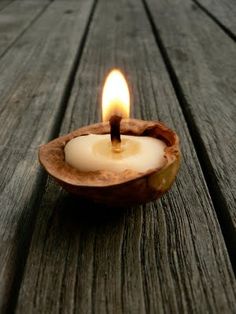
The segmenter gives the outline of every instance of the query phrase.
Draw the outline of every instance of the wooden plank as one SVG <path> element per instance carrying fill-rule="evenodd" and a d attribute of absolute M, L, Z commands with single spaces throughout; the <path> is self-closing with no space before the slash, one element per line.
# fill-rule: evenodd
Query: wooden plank
<path fill-rule="evenodd" d="M 218 22 L 222 25 L 234 35 L 236 40 L 236 24 L 235 20 L 236 16 L 236 8 L 235 1 L 233 0 L 225 0 L 221 1 L 213 0 L 193 0 L 198 4 Z"/>
<path fill-rule="evenodd" d="M 0 169 L 1 177 L 0 202 L 1 202 L 0 223 L 0 313 L 12 313 L 22 273 L 35 216 L 35 210 L 34 203 L 40 198 L 43 178 L 37 159 L 38 144 L 50 139 L 57 130 L 67 95 L 70 81 L 73 77 L 75 65 L 78 60 L 80 48 L 83 40 L 83 35 L 86 29 L 93 2 L 82 0 L 80 1 L 60 1 L 52 3 L 44 13 L 11 48 L 3 57 L 0 62 L 0 130 L 2 142 L 0 147 L 1 153 Z"/>
<path fill-rule="evenodd" d="M 167 72 L 154 38 L 141 1 L 132 0 L 108 1 L 103 0 L 98 2 L 76 78 L 61 130 L 61 134 L 100 119 L 100 107 L 98 103 L 101 82 L 110 67 L 121 67 L 126 72 L 133 91 L 134 105 L 134 116 L 146 119 L 161 119 L 176 130 L 181 137 L 183 157 L 181 170 L 176 183 L 168 194 L 159 201 L 134 208 L 125 208 L 119 211 L 85 203 L 65 193 L 49 179 L 42 203 L 38 205 L 39 211 L 17 305 L 17 313 L 24 313 L 25 308 L 34 313 L 57 313 L 61 312 L 98 313 L 233 313 L 235 304 L 235 286 L 234 277 L 221 232 L 186 125 Z"/>
<path fill-rule="evenodd" d="M 40 2 L 25 0 L 27 1 L 15 1 L 10 5 L 0 12 L 0 58 L 4 53 L 22 34 L 37 18 L 49 4 L 49 1 L 40 1 Z"/>
<path fill-rule="evenodd" d="M 235 183 L 236 173 L 236 168 L 234 167 L 236 150 L 235 123 L 236 114 L 235 110 L 236 106 L 235 88 L 236 82 L 236 64 L 235 60 L 236 46 L 234 42 L 200 9 L 187 0 L 174 1 L 174 0 L 156 2 L 148 0 L 155 24 L 158 29 L 167 55 L 174 69 L 176 79 L 181 87 L 180 96 L 183 102 L 182 107 L 186 116 L 194 138 L 199 147 L 199 155 L 202 160 L 202 166 L 207 177 L 209 187 L 225 232 L 226 240 L 231 251 L 232 259 L 236 264 L 235 248 L 236 244 L 236 187 Z M 183 10 L 178 10 L 180 5 Z"/>

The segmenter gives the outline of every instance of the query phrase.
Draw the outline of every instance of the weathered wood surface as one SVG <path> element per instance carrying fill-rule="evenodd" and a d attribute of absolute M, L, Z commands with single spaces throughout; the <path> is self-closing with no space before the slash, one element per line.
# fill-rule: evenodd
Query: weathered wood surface
<path fill-rule="evenodd" d="M 3 10 L 0 13 L 0 58 L 4 52 L 10 47 L 37 18 L 49 4 L 49 1 L 41 1 L 39 2 L 26 0 L 22 1 L 14 1 Z"/>
<path fill-rule="evenodd" d="M 220 0 L 222 1 L 214 0 L 194 0 L 195 2 L 199 4 L 212 16 L 221 24 L 227 29 L 233 33 L 236 39 L 236 4 L 234 0 Z"/>
<path fill-rule="evenodd" d="M 3 1 L 4 0 L 0 1 L 0 10 L 2 10 L 10 4 L 13 0 L 5 0 Z"/>
<path fill-rule="evenodd" d="M 170 192 L 159 201 L 131 209 L 125 208 L 118 212 L 111 208 L 107 209 L 82 202 L 67 194 L 49 179 L 42 202 L 36 206 L 38 214 L 17 305 L 16 313 L 24 313 L 25 309 L 34 313 L 123 313 L 233 313 L 235 309 L 235 281 L 223 239 L 190 136 L 160 53 L 157 46 L 141 1 L 131 0 L 113 1 L 98 1 L 63 122 L 60 133 L 65 133 L 83 125 L 97 121 L 100 117 L 100 109 L 97 96 L 101 91 L 99 87 L 108 69 L 115 66 L 123 68 L 128 75 L 135 101 L 134 106 L 134 116 L 146 119 L 161 119 L 178 132 L 181 138 L 183 157 L 181 170 L 175 184 Z"/>
<path fill-rule="evenodd" d="M 63 112 L 70 82 L 73 77 L 73 73 L 93 2 L 83 1 L 60 1 L 52 3 L 38 20 L 32 25 L 0 60 L 0 148 L 1 152 L 0 169 L 1 179 L 0 200 L 1 204 L 0 219 L 0 313 L 9 312 L 14 303 L 21 276 L 37 208 L 33 207 L 41 195 L 43 180 L 42 173 L 37 160 L 37 153 L 39 144 L 49 140 L 55 135 Z"/>
<path fill-rule="evenodd" d="M 223 32 L 217 24 L 212 20 L 197 6 L 188 0 L 169 0 L 157 1 L 147 0 L 148 4 L 165 51 L 175 72 L 174 83 L 178 90 L 184 112 L 193 137 L 198 148 L 201 164 L 204 170 L 215 206 L 222 221 L 228 244 L 231 250 L 232 259 L 236 263 L 236 180 L 235 156 L 236 152 L 236 89 L 236 64 L 235 60 L 236 52 L 235 42 Z M 179 9 L 180 4 L 182 9 Z"/>

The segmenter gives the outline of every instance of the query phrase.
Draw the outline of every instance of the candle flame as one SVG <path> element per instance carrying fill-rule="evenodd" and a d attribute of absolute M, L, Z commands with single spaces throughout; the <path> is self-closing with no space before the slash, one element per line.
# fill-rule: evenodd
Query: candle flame
<path fill-rule="evenodd" d="M 123 118 L 128 118 L 130 109 L 130 96 L 129 92 L 128 85 L 124 76 L 119 70 L 115 69 L 108 74 L 103 88 L 102 101 L 102 117 L 103 121 L 109 121 L 112 115 L 117 115 Z"/>

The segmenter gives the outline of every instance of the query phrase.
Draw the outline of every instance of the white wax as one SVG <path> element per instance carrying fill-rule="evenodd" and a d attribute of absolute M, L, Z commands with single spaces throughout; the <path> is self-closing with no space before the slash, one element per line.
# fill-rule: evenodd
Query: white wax
<path fill-rule="evenodd" d="M 112 148 L 109 134 L 105 135 L 90 135 L 80 136 L 69 141 L 65 147 L 65 159 L 67 163 L 81 171 L 89 171 L 106 170 L 120 172 L 127 169 L 139 172 L 145 172 L 150 169 L 161 167 L 165 161 L 164 156 L 164 151 L 166 144 L 161 140 L 150 137 L 144 137 L 121 135 L 121 152 L 117 153 L 112 151 Z"/>

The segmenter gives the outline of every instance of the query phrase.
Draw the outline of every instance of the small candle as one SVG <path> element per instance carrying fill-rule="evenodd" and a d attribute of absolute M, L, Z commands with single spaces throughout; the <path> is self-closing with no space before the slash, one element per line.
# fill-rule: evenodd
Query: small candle
<path fill-rule="evenodd" d="M 148 202 L 158 198 L 168 191 L 174 181 L 180 165 L 180 152 L 178 135 L 164 124 L 158 121 L 147 121 L 135 119 L 129 119 L 129 110 L 130 98 L 128 86 L 122 73 L 114 69 L 108 76 L 104 85 L 102 99 L 102 110 L 103 122 L 85 126 L 51 141 L 39 148 L 39 160 L 49 174 L 67 191 L 87 200 L 113 207 L 131 206 Z"/>
<path fill-rule="evenodd" d="M 163 141 L 150 137 L 146 137 L 122 135 L 121 138 L 121 147 L 120 152 L 114 152 L 112 148 L 112 144 L 110 139 L 110 135 L 92 135 L 82 136 L 73 139 L 65 146 L 65 158 L 68 164 L 81 171 L 89 171 L 106 170 L 118 172 L 129 169 L 138 172 L 145 172 L 151 169 L 155 169 L 162 166 L 164 162 L 164 150 L 166 145 Z"/>
<path fill-rule="evenodd" d="M 165 162 L 164 151 L 167 145 L 162 141 L 153 137 L 141 136 L 120 135 L 120 119 L 129 117 L 129 111 L 130 99 L 128 86 L 124 77 L 121 72 L 117 70 L 113 70 L 108 76 L 104 86 L 102 99 L 103 115 L 103 121 L 110 121 L 111 129 L 111 134 L 93 134 L 77 137 L 69 141 L 65 147 L 65 160 L 68 164 L 77 169 L 85 172 L 103 170 L 118 172 L 128 170 L 132 170 L 140 173 L 153 169 L 161 168 Z"/>

